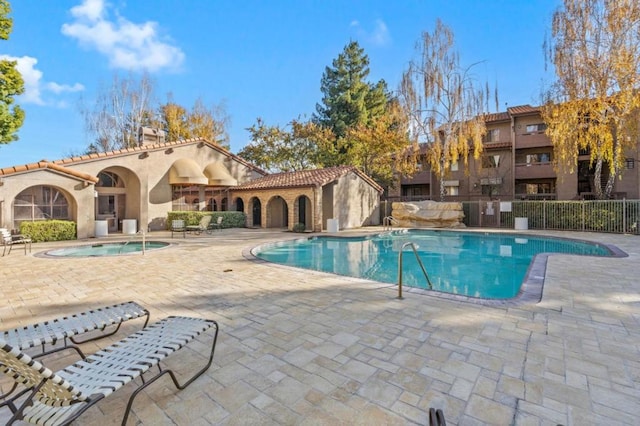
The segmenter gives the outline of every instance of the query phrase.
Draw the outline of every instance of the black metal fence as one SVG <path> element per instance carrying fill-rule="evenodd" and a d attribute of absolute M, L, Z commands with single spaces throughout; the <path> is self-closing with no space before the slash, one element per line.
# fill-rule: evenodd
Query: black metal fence
<path fill-rule="evenodd" d="M 462 202 L 465 215 L 464 222 L 467 227 L 487 227 L 527 229 L 585 231 L 640 234 L 640 200 L 621 200 L 559 201 L 484 201 Z"/>
<path fill-rule="evenodd" d="M 516 229 L 562 230 L 573 231 L 587 231 L 611 233 L 626 233 L 640 235 L 640 200 L 592 200 L 572 201 L 528 200 L 506 201 L 466 201 L 462 202 L 465 217 L 463 221 L 467 227 L 478 227 Z M 380 212 L 382 217 L 390 216 L 392 212 L 392 200 L 382 200 Z"/>

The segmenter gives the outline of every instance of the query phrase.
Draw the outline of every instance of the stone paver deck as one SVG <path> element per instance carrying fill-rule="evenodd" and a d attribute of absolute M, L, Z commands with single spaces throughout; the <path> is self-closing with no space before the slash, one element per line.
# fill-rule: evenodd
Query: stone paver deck
<path fill-rule="evenodd" d="M 186 390 L 177 392 L 166 378 L 147 389 L 135 402 L 129 425 L 234 425 L 257 424 L 313 425 L 428 424 L 428 407 L 442 408 L 449 425 L 540 425 L 637 424 L 640 414 L 640 236 L 545 232 L 615 244 L 630 255 L 624 259 L 558 255 L 549 258 L 542 302 L 509 307 L 482 306 L 409 292 L 399 301 L 395 286 L 254 262 L 243 257 L 243 251 L 262 242 L 294 238 L 297 234 L 267 230 L 229 229 L 214 234 L 171 239 L 169 233 L 154 233 L 150 238 L 174 242 L 176 246 L 139 255 L 73 259 L 42 258 L 34 255 L 48 248 L 75 245 L 79 243 L 33 244 L 34 256 L 18 250 L 0 259 L 0 329 L 7 329 L 111 303 L 134 300 L 151 310 L 152 320 L 169 315 L 185 315 L 215 319 L 220 323 L 220 335 L 212 367 Z M 133 386 L 129 385 L 85 413 L 78 425 L 118 425 Z M 202 360 L 196 348 L 173 361 L 187 367 Z M 85 345 L 89 351 L 109 343 L 103 340 Z M 61 357 L 49 362 L 63 364 L 74 361 Z M 127 324 L 117 338 L 135 329 Z M 0 423 L 8 418 L 6 408 L 0 411 Z"/>

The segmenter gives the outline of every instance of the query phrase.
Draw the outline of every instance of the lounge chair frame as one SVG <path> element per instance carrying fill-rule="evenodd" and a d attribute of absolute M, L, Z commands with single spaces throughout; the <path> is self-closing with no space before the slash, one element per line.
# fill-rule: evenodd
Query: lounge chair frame
<path fill-rule="evenodd" d="M 31 249 L 32 239 L 28 235 L 16 234 L 12 234 L 8 229 L 4 228 L 0 228 L 0 236 L 2 239 L 3 248 L 3 252 L 2 256 L 9 255 L 14 245 L 23 244 L 25 251 L 25 256 L 27 253 L 27 245 L 29 250 L 29 253 L 31 253 Z"/>
<path fill-rule="evenodd" d="M 221 230 L 222 228 L 223 216 L 218 216 L 215 222 L 212 221 L 208 226 L 207 228 L 207 232 L 211 234 L 214 230 Z"/>
<path fill-rule="evenodd" d="M 186 226 L 187 231 L 190 232 L 200 235 L 203 232 L 208 231 L 212 218 L 212 215 L 204 215 L 201 219 L 198 225 L 190 225 Z"/>
<path fill-rule="evenodd" d="M 166 374 L 170 376 L 175 386 L 180 390 L 184 389 L 205 372 L 212 363 L 219 329 L 216 321 L 196 318 L 171 316 L 159 321 L 124 339 L 57 372 L 52 371 L 23 352 L 0 339 L 0 370 L 11 377 L 16 382 L 32 390 L 24 401 L 18 407 L 15 403 L 8 404 L 12 414 L 7 426 L 20 419 L 35 424 L 68 425 L 98 402 L 124 386 L 140 377 L 142 382 L 130 397 L 122 419 L 122 426 L 126 423 L 136 397 L 140 392 Z M 162 368 L 161 362 L 211 328 L 215 329 L 207 362 L 203 367 L 181 384 L 173 370 Z M 142 376 L 154 367 L 159 371 L 149 379 Z"/>
<path fill-rule="evenodd" d="M 139 318 L 145 318 L 142 328 L 146 327 L 150 318 L 149 311 L 133 301 L 107 306 L 26 326 L 4 331 L 0 337 L 3 341 L 20 350 L 26 350 L 40 346 L 42 351 L 31 358 L 36 359 L 64 350 L 74 350 L 83 360 L 87 357 L 77 345 L 113 335 L 119 330 L 123 322 Z M 0 408 L 10 404 L 24 394 L 26 390 L 14 395 L 18 385 L 15 381 L 11 388 L 6 392 L 0 395 Z M 101 334 L 82 339 L 77 339 L 81 335 L 86 334 L 99 330 Z M 105 332 L 109 327 L 114 327 L 112 331 Z M 63 344 L 58 347 L 53 347 L 59 342 Z M 46 350 L 47 345 L 52 349 Z"/>

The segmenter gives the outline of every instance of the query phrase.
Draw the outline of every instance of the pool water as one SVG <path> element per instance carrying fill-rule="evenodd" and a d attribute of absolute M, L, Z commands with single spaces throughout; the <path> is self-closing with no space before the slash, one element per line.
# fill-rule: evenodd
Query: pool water
<path fill-rule="evenodd" d="M 114 242 L 112 243 L 103 243 L 79 246 L 72 247 L 53 250 L 46 252 L 46 256 L 61 257 L 80 257 L 103 256 L 109 256 L 129 254 L 142 252 L 143 246 L 142 242 Z M 144 247 L 145 251 L 167 247 L 169 243 L 154 241 L 146 241 Z"/>
<path fill-rule="evenodd" d="M 398 283 L 398 263 L 399 251 L 406 242 L 413 242 L 428 274 L 434 290 L 449 293 L 489 299 L 506 299 L 515 297 L 519 292 L 533 258 L 539 253 L 560 253 L 595 256 L 613 256 L 611 250 L 606 246 L 584 241 L 546 237 L 538 237 L 512 234 L 445 231 L 407 230 L 381 234 L 371 237 L 315 237 L 265 245 L 254 250 L 254 255 L 263 260 L 296 267 L 368 279 L 388 283 Z M 428 289 L 428 284 L 411 247 L 405 247 L 403 255 L 403 285 Z"/>

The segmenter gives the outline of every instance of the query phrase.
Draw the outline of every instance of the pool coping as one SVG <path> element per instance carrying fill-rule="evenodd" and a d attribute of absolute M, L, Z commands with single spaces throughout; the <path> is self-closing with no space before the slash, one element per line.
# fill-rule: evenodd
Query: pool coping
<path fill-rule="evenodd" d="M 586 255 L 578 255 L 565 253 L 543 252 L 534 256 L 528 268 L 518 294 L 512 298 L 504 299 L 488 299 L 421 288 L 404 286 L 402 290 L 406 293 L 420 294 L 453 301 L 463 302 L 486 306 L 499 307 L 510 307 L 528 304 L 537 304 L 542 300 L 544 289 L 544 284 L 548 260 L 550 256 L 576 256 L 621 258 L 628 257 L 628 254 L 613 244 L 606 244 L 579 238 L 564 237 L 518 231 L 504 230 L 481 230 L 441 228 L 402 228 L 394 231 L 424 230 L 435 231 L 472 232 L 517 235 L 525 238 L 534 236 L 555 239 L 584 242 L 597 245 L 605 248 L 610 251 L 610 256 Z M 369 232 L 355 232 L 348 235 L 333 233 L 314 234 L 307 237 L 288 238 L 268 243 L 264 243 L 243 249 L 242 256 L 249 261 L 266 264 L 272 266 L 301 270 L 323 274 L 334 275 L 364 282 L 369 282 L 379 284 L 383 287 L 397 287 L 397 284 L 389 283 L 362 278 L 343 275 L 286 265 L 261 259 L 253 254 L 253 250 L 267 244 L 319 237 L 345 238 L 364 237 L 382 234 L 389 231 L 373 231 Z"/>
<path fill-rule="evenodd" d="M 65 256 L 52 255 L 48 253 L 58 250 L 78 248 L 99 245 L 113 245 L 130 242 L 126 240 L 113 240 L 106 242 L 96 242 L 85 244 L 81 244 L 59 248 L 50 248 L 33 254 L 34 257 L 52 259 L 67 259 L 74 258 L 78 259 L 82 258 L 103 257 L 115 257 L 135 255 L 143 253 L 142 250 L 133 252 L 101 255 L 87 255 Z M 145 250 L 145 255 L 147 250 L 154 251 L 163 250 L 175 245 L 176 243 L 157 240 L 149 240 L 144 243 L 162 243 L 167 245 Z M 141 244 L 143 241 L 134 241 Z"/>

